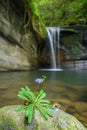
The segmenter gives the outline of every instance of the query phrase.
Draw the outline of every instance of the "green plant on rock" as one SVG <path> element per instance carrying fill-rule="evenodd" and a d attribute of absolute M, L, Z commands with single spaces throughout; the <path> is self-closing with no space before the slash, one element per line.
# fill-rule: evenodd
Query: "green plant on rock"
<path fill-rule="evenodd" d="M 49 100 L 44 99 L 46 96 L 46 92 L 45 94 L 44 90 L 40 90 L 36 96 L 31 90 L 30 90 L 28 86 L 24 86 L 23 89 L 22 87 L 18 94 L 18 97 L 25 101 L 25 104 L 21 106 L 20 106 L 16 109 L 17 111 L 24 110 L 25 110 L 26 116 L 28 120 L 29 123 L 31 123 L 33 118 L 35 118 L 36 112 L 36 110 L 39 110 L 40 114 L 47 120 L 49 116 L 52 117 L 53 116 L 51 110 L 52 109 L 54 108 L 52 107 Z"/>

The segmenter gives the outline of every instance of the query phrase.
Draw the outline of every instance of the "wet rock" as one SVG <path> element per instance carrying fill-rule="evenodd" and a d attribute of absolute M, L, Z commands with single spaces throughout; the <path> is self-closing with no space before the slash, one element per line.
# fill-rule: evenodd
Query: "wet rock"
<path fill-rule="evenodd" d="M 77 101 L 78 102 L 73 102 L 68 99 L 66 99 L 68 100 L 64 99 L 60 98 L 62 99 L 56 99 L 57 102 L 56 103 L 56 104 L 60 104 L 60 109 L 74 116 L 86 127 L 87 127 L 87 104 L 85 102 L 81 102 Z M 52 104 L 54 104 L 55 103 L 55 99 L 53 102 L 52 100 Z"/>
<path fill-rule="evenodd" d="M 53 113 L 53 117 L 49 117 L 48 120 L 46 120 L 42 117 L 38 111 L 37 112 L 35 119 L 33 120 L 31 124 L 26 123 L 25 116 L 25 111 L 22 111 L 16 112 L 15 108 L 16 110 L 17 105 L 12 105 L 14 106 L 9 106 L 1 108 L 0 111 L 0 130 L 10 130 L 8 129 L 15 130 L 86 130 L 86 128 L 74 117 L 69 114 L 68 114 L 63 111 L 59 109 L 56 109 L 52 111 Z"/>
<path fill-rule="evenodd" d="M 24 28 L 25 23 L 26 25 L 26 20 L 24 24 L 24 6 L 23 1 L 20 0 L 16 1 L 14 0 L 6 3 L 6 1 L 5 0 L 1 0 L 0 3 L 0 71 L 14 70 L 29 70 L 33 69 L 37 67 L 37 50 L 38 42 L 36 37 L 34 33 L 35 32 L 32 32 L 30 28 L 31 28 L 32 25 L 29 25 L 29 27 L 26 31 L 26 28 Z M 39 35 L 38 37 L 40 37 Z"/>

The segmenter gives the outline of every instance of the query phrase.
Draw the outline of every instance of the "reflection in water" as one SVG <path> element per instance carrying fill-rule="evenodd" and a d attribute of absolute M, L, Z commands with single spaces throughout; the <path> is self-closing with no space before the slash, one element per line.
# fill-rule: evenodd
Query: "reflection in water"
<path fill-rule="evenodd" d="M 33 90 L 39 89 L 34 80 L 39 77 L 40 79 L 41 75 L 45 75 L 47 76 L 47 80 L 43 83 L 43 87 L 42 87 L 47 93 L 47 98 L 48 98 L 53 102 L 59 102 L 62 106 L 62 110 L 63 108 L 66 112 L 67 111 L 72 114 L 76 114 L 76 112 L 84 115 L 86 112 L 84 120 L 86 120 L 87 116 L 87 77 L 87 71 L 57 71 L 53 72 L 49 71 L 26 71 L 24 72 L 0 72 L 0 107 L 13 104 L 21 104 L 22 102 L 17 96 L 17 94 L 21 87 L 22 87 L 25 85 L 27 85 Z M 86 121 L 83 121 L 82 118 L 78 120 L 80 120 L 85 124 Z M 79 118 L 78 115 L 74 115 L 78 118 Z"/>

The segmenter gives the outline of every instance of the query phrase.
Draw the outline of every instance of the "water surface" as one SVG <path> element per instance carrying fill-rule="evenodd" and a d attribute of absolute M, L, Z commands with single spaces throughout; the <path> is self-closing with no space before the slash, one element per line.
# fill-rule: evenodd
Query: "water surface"
<path fill-rule="evenodd" d="M 87 100 L 87 93 L 86 95 L 87 89 L 87 71 L 83 70 L 85 71 L 33 71 L 15 72 L 0 72 L 0 107 L 11 104 L 19 103 L 19 101 L 17 95 L 17 94 L 21 87 L 25 86 L 23 85 L 28 85 L 32 90 L 39 89 L 37 85 L 34 81 L 37 78 L 43 76 L 41 75 L 46 75 L 47 77 L 47 79 L 43 84 L 44 87 L 42 87 L 47 93 L 48 98 L 50 98 L 56 100 L 60 98 L 64 99 L 68 99 L 68 98 L 72 101 L 82 101 L 86 102 Z M 71 93 L 71 97 L 70 95 Z"/>

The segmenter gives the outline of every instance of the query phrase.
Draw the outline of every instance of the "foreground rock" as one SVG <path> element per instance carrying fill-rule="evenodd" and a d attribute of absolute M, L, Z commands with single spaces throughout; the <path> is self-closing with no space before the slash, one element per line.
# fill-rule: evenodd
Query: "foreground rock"
<path fill-rule="evenodd" d="M 26 122 L 25 115 L 25 111 L 16 112 L 16 110 L 15 110 L 17 106 L 18 105 L 12 105 L 14 106 L 9 106 L 1 108 L 0 111 L 0 130 L 87 130 L 76 118 L 66 113 L 59 109 L 54 110 L 53 113 L 53 118 L 49 117 L 49 118 L 50 119 L 46 120 L 42 117 L 38 111 L 37 110 L 37 114 L 35 120 L 33 120 L 31 124 L 29 124 Z"/>

